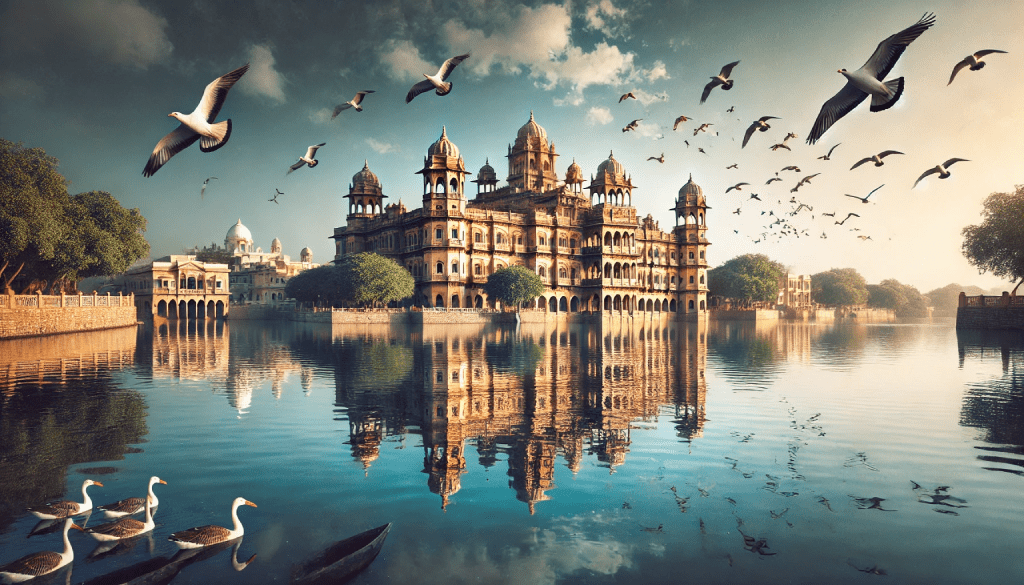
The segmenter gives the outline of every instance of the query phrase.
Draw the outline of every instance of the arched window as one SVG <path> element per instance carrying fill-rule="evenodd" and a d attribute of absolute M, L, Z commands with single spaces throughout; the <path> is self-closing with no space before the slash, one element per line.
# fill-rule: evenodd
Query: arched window
<path fill-rule="evenodd" d="M 444 267 L 442 262 L 438 261 L 436 265 L 436 274 L 443 274 Z"/>
<path fill-rule="evenodd" d="M 689 278 L 689 284 L 694 284 L 695 280 L 693 275 L 690 275 Z"/>
<path fill-rule="evenodd" d="M 482 238 L 482 233 L 480 232 L 475 232 L 474 235 L 474 242 L 478 243 L 482 243 L 483 239 Z"/>
<path fill-rule="evenodd" d="M 705 310 L 705 302 L 706 301 L 702 300 L 700 302 L 700 310 Z"/>
<path fill-rule="evenodd" d="M 691 250 L 688 255 L 688 258 L 691 260 L 695 259 L 694 258 L 694 254 Z"/>
<path fill-rule="evenodd" d="M 450 274 L 458 274 L 459 272 L 459 265 L 457 261 L 453 261 L 451 266 L 451 270 Z"/>
<path fill-rule="evenodd" d="M 482 274 L 481 270 L 481 265 L 478 263 L 474 265 L 474 274 L 476 275 L 480 275 Z"/>
<path fill-rule="evenodd" d="M 688 308 L 689 310 L 693 310 L 694 308 L 694 302 L 693 300 L 689 300 L 688 303 Z"/>
<path fill-rule="evenodd" d="M 538 266 L 537 271 L 538 275 L 542 277 L 546 276 L 546 270 L 544 266 Z"/>
<path fill-rule="evenodd" d="M 559 278 L 562 279 L 566 279 L 568 276 L 567 271 L 564 267 L 560 267 L 559 270 Z"/>

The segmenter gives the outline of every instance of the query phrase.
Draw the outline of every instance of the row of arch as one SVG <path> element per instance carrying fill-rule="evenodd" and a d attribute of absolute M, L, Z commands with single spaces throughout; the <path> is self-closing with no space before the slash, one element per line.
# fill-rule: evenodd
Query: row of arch
<path fill-rule="evenodd" d="M 222 319 L 225 315 L 225 306 L 223 301 L 211 301 L 206 302 L 193 300 L 171 301 L 161 300 L 157 305 L 156 315 L 170 319 Z"/>
<path fill-rule="evenodd" d="M 372 199 L 368 200 L 358 199 L 360 200 L 351 200 L 349 204 L 349 214 L 363 214 L 380 215 L 382 212 L 381 201 Z"/>
<path fill-rule="evenodd" d="M 452 177 L 447 183 L 444 176 L 437 177 L 436 183 L 431 183 L 430 179 L 425 176 L 424 191 L 424 196 L 432 193 L 436 195 L 446 195 L 450 193 L 461 194 L 463 189 L 458 177 Z"/>
<path fill-rule="evenodd" d="M 606 295 L 603 300 L 598 294 L 583 300 L 576 296 L 569 297 L 553 295 L 549 297 L 541 296 L 532 301 L 524 304 L 524 308 L 541 310 L 553 313 L 569 313 L 611 311 L 642 312 L 678 312 L 681 305 L 674 299 L 663 299 L 639 298 L 635 295 Z M 447 304 L 443 295 L 437 294 L 434 299 L 433 307 L 456 308 L 496 308 L 493 300 L 485 300 L 482 295 L 466 295 L 464 299 L 457 294 L 451 296 Z M 685 311 L 706 310 L 706 301 L 702 299 L 699 303 L 692 299 L 687 301 Z"/>
<path fill-rule="evenodd" d="M 619 188 L 617 189 L 611 189 L 605 192 L 593 192 L 591 195 L 591 205 L 595 205 L 607 204 L 615 206 L 631 206 L 631 193 L 628 189 L 624 190 Z"/>

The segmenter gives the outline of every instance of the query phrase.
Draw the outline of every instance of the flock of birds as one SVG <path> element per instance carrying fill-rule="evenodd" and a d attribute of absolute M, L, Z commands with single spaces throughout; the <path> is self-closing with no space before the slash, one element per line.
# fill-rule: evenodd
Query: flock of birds
<path fill-rule="evenodd" d="M 149 481 L 146 497 L 131 497 L 109 504 L 96 507 L 104 516 L 115 520 L 87 528 L 80 526 L 74 522 L 73 517 L 93 512 L 93 502 L 86 489 L 93 485 L 103 487 L 102 482 L 86 479 L 82 486 L 82 502 L 63 500 L 32 507 L 27 510 L 43 521 L 58 521 L 63 519 L 63 548 L 62 552 L 44 551 L 30 554 L 0 567 L 0 583 L 17 583 L 52 573 L 73 562 L 74 554 L 69 537 L 70 529 L 76 529 L 85 532 L 101 543 L 126 540 L 148 533 L 154 529 L 154 510 L 160 503 L 153 489 L 153 485 L 168 483 L 154 475 Z M 173 533 L 167 538 L 181 549 L 197 549 L 224 543 L 241 537 L 245 531 L 236 513 L 241 505 L 256 507 L 254 503 L 240 497 L 234 500 L 231 507 L 232 529 L 214 525 L 199 526 Z M 141 512 L 145 513 L 143 521 L 130 517 Z"/>

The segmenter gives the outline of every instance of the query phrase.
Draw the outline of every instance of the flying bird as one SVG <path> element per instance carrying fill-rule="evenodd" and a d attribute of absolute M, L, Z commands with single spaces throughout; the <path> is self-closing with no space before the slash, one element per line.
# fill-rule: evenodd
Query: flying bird
<path fill-rule="evenodd" d="M 374 90 L 364 90 L 357 93 L 350 101 L 337 105 L 334 109 L 331 118 L 332 120 L 338 116 L 342 111 L 353 108 L 360 113 L 363 109 L 360 104 L 366 95 L 375 92 Z"/>
<path fill-rule="evenodd" d="M 788 170 L 790 170 L 794 171 L 798 173 L 802 171 L 796 166 L 791 165 L 789 166 L 783 167 L 780 171 L 780 172 Z"/>
<path fill-rule="evenodd" d="M 776 151 L 781 148 L 783 149 L 790 150 L 791 152 L 791 148 L 784 142 L 782 143 L 778 143 L 771 146 L 770 148 L 773 152 Z"/>
<path fill-rule="evenodd" d="M 959 71 L 965 67 L 969 67 L 971 71 L 976 71 L 985 67 L 986 63 L 982 59 L 984 56 L 995 53 L 1007 53 L 1006 51 L 989 49 L 990 50 L 980 50 L 966 57 L 955 65 L 951 74 L 949 81 L 947 85 L 951 84 Z"/>
<path fill-rule="evenodd" d="M 860 217 L 858 214 L 850 212 L 842 221 L 835 221 L 834 223 L 837 225 L 844 225 L 845 221 L 846 221 L 852 217 Z"/>
<path fill-rule="evenodd" d="M 661 163 L 665 163 L 664 154 L 663 152 L 660 157 L 650 157 L 646 160 L 650 161 L 653 160 L 658 162 Z"/>
<path fill-rule="evenodd" d="M 219 178 L 215 177 L 208 177 L 203 183 L 201 189 L 201 198 L 203 198 L 205 193 L 206 188 L 208 184 L 211 180 L 216 180 Z"/>
<path fill-rule="evenodd" d="M 749 199 L 753 199 L 758 201 L 762 201 L 757 193 L 752 193 L 751 195 L 750 193 Z"/>
<path fill-rule="evenodd" d="M 782 179 L 776 176 L 769 179 L 765 184 L 768 185 L 775 181 L 781 181 Z"/>
<path fill-rule="evenodd" d="M 864 235 L 859 235 L 857 236 L 859 239 L 866 240 L 864 241 L 873 239 L 870 237 L 872 236 Z"/>
<path fill-rule="evenodd" d="M 413 85 L 406 97 L 406 103 L 409 103 L 418 95 L 434 89 L 436 94 L 439 96 L 447 95 L 451 90 L 454 84 L 446 81 L 455 67 L 471 55 L 468 53 L 450 58 L 443 63 L 439 69 L 436 75 L 432 76 L 427 74 L 422 74 L 426 79 Z"/>
<path fill-rule="evenodd" d="M 726 167 L 726 169 L 738 169 L 738 163 L 734 163 Z"/>
<path fill-rule="evenodd" d="M 766 132 L 770 127 L 766 120 L 775 119 L 779 118 L 772 116 L 763 116 L 751 124 L 747 129 L 745 133 L 741 148 L 746 146 L 748 141 L 755 131 Z"/>
<path fill-rule="evenodd" d="M 905 153 L 893 150 L 886 150 L 875 155 L 861 159 L 852 166 L 850 170 L 852 170 L 868 162 L 873 162 L 876 167 L 883 166 L 884 162 L 882 160 L 884 157 L 895 154 L 902 155 Z"/>
<path fill-rule="evenodd" d="M 909 44 L 934 24 L 935 15 L 927 12 L 917 23 L 881 41 L 871 56 L 861 68 L 852 72 L 842 69 L 837 70 L 847 78 L 847 83 L 840 91 L 823 105 L 807 138 L 807 144 L 813 144 L 838 120 L 850 112 L 870 94 L 872 98 L 870 108 L 871 112 L 879 112 L 889 108 L 897 102 L 901 96 L 904 88 L 904 78 L 900 77 L 889 81 L 882 81 L 889 73 Z"/>
<path fill-rule="evenodd" d="M 697 149 L 699 153 L 705 154 L 707 155 L 703 148 L 699 147 Z"/>
<path fill-rule="evenodd" d="M 289 174 L 305 165 L 311 168 L 317 166 L 318 162 L 315 158 L 316 153 L 318 149 L 327 143 L 321 143 L 319 144 L 309 146 L 304 156 L 300 157 L 298 161 L 289 167 L 289 171 L 285 174 Z"/>
<path fill-rule="evenodd" d="M 731 107 L 726 110 L 727 113 L 731 113 L 734 112 L 734 106 L 729 106 Z"/>
<path fill-rule="evenodd" d="M 750 183 L 742 182 L 727 188 L 726 193 L 727 193 L 732 190 L 742 191 L 742 186 L 747 185 Z"/>
<path fill-rule="evenodd" d="M 788 132 L 785 137 L 784 136 L 783 142 L 787 142 L 789 139 L 793 139 L 798 137 L 797 134 L 796 134 L 792 132 Z"/>
<path fill-rule="evenodd" d="M 705 86 L 701 98 L 700 103 L 704 103 L 710 94 L 713 88 L 720 85 L 723 90 L 729 90 L 733 87 L 734 81 L 729 78 L 733 69 L 741 61 L 735 61 L 724 66 L 718 75 L 711 77 L 711 81 Z"/>
<path fill-rule="evenodd" d="M 704 123 L 694 130 L 694 134 L 692 135 L 696 136 L 699 132 L 706 132 L 708 128 L 712 125 L 714 124 L 711 123 Z"/>
<path fill-rule="evenodd" d="M 686 122 L 690 120 L 690 118 L 684 115 L 680 115 L 682 116 L 677 117 L 674 123 L 673 127 L 673 131 L 677 130 L 678 127 L 681 123 Z"/>
<path fill-rule="evenodd" d="M 637 99 L 633 92 L 629 92 L 627 93 L 622 95 L 619 99 L 619 103 L 627 99 L 632 99 L 636 100 Z"/>
<path fill-rule="evenodd" d="M 853 198 L 858 199 L 864 204 L 868 203 L 868 198 L 875 192 L 884 186 L 883 184 L 873 190 L 867 195 L 863 197 L 858 197 L 854 195 L 845 194 L 845 196 Z"/>
<path fill-rule="evenodd" d="M 179 126 L 160 140 L 155 147 L 143 172 L 143 177 L 150 177 L 172 157 L 198 140 L 201 152 L 212 152 L 224 146 L 230 137 L 232 127 L 230 119 L 215 123 L 214 121 L 219 113 L 230 89 L 248 71 L 249 63 L 215 79 L 206 86 L 201 99 L 194 111 L 187 115 L 176 111 L 168 114 L 180 122 Z"/>
<path fill-rule="evenodd" d="M 279 204 L 277 197 L 284 194 L 277 189 L 275 189 L 276 192 L 272 198 L 267 200 L 270 201 L 275 202 L 275 204 Z"/>
<path fill-rule="evenodd" d="M 826 161 L 831 160 L 831 156 L 836 147 L 837 147 L 842 143 L 838 143 L 830 149 L 827 154 L 818 157 L 819 160 L 824 160 Z"/>
<path fill-rule="evenodd" d="M 798 186 L 801 186 L 805 184 L 810 184 L 811 180 L 812 179 L 817 176 L 821 174 L 822 173 L 814 173 L 816 174 L 806 176 L 801 179 L 798 183 Z"/>
<path fill-rule="evenodd" d="M 915 182 L 912 188 L 916 187 L 921 180 L 930 175 L 938 173 L 940 179 L 948 179 L 951 175 L 948 169 L 948 167 L 957 162 L 968 162 L 968 159 L 952 158 L 943 163 L 929 169 L 922 174 Z"/>
<path fill-rule="evenodd" d="M 622 130 L 622 132 L 625 132 L 634 130 L 638 127 L 638 123 L 643 119 L 635 119 L 626 125 Z"/>

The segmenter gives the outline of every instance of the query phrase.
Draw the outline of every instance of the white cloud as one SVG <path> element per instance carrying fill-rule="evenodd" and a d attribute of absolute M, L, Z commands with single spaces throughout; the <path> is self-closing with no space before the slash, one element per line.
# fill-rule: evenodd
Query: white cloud
<path fill-rule="evenodd" d="M 276 61 L 270 48 L 265 45 L 251 45 L 249 53 L 250 69 L 239 83 L 240 90 L 247 94 L 268 97 L 280 103 L 284 103 L 286 99 L 283 89 L 285 81 L 283 76 L 274 67 Z"/>
<path fill-rule="evenodd" d="M 664 61 L 656 60 L 653 67 L 645 72 L 645 76 L 649 82 L 652 82 L 659 79 L 669 79 Z"/>
<path fill-rule="evenodd" d="M 595 106 L 596 107 L 591 107 L 587 113 L 587 117 L 588 123 L 604 125 L 608 124 L 614 120 L 614 118 L 609 108 L 604 106 L 599 107 Z"/>
<path fill-rule="evenodd" d="M 424 73 L 435 74 L 441 63 L 431 64 L 424 60 L 419 51 L 410 40 L 396 40 L 392 39 L 387 44 L 385 50 L 380 57 L 382 62 L 389 67 L 393 77 L 399 80 L 417 80 L 422 79 Z"/>
<path fill-rule="evenodd" d="M 0 36 L 6 49 L 27 51 L 56 46 L 80 49 L 109 62 L 144 69 L 150 65 L 168 61 L 173 48 L 166 34 L 167 20 L 144 7 L 136 0 L 94 0 L 90 2 L 67 2 L 59 0 L 27 0 L 14 3 L 7 12 L 0 27 Z"/>
<path fill-rule="evenodd" d="M 331 108 L 326 107 L 313 111 L 309 114 L 310 121 L 316 124 L 323 124 L 328 123 L 332 120 L 333 109 Z"/>
<path fill-rule="evenodd" d="M 384 154 L 396 151 L 398 148 L 394 145 L 389 143 L 379 141 L 373 138 L 366 138 L 365 141 L 373 150 L 380 154 Z"/>
<path fill-rule="evenodd" d="M 615 37 L 626 32 L 626 28 L 624 21 L 627 14 L 626 9 L 616 8 L 610 0 L 599 0 L 597 3 L 587 6 L 584 12 L 584 17 L 587 24 L 587 28 L 600 31 L 605 35 L 609 37 Z"/>
<path fill-rule="evenodd" d="M 638 101 L 645 106 L 647 106 L 658 101 L 668 101 L 668 96 L 667 92 L 650 93 L 641 89 L 633 89 L 631 91 Z"/>

